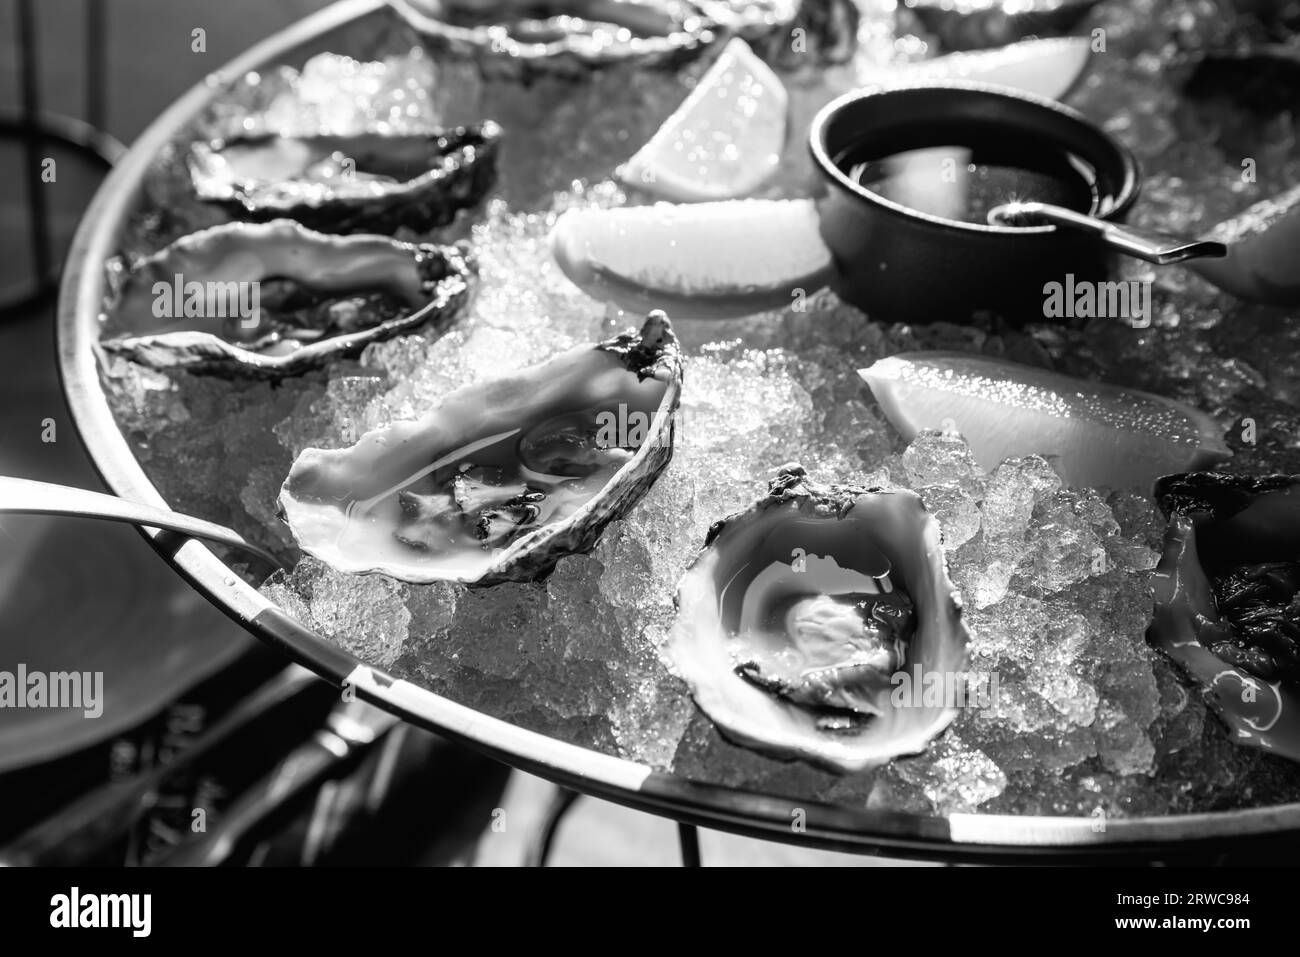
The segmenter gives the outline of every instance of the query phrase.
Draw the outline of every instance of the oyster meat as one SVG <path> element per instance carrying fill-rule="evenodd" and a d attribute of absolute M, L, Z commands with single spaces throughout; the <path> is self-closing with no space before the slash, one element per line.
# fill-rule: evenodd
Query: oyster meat
<path fill-rule="evenodd" d="M 767 496 L 750 508 L 713 524 L 702 551 L 680 581 L 669 653 L 700 707 L 729 739 L 777 756 L 801 758 L 839 771 L 854 771 L 921 750 L 953 720 L 964 692 L 968 637 L 956 588 L 948 578 L 938 526 L 915 493 L 850 485 L 819 486 L 797 465 L 782 467 Z"/>
<path fill-rule="evenodd" d="M 286 135 L 266 134 L 194 143 L 189 156 L 190 175 L 199 199 L 224 205 L 239 217 L 258 221 L 288 216 L 313 229 L 336 233 L 393 232 L 402 225 L 421 232 L 450 223 L 459 210 L 477 205 L 494 183 L 501 130 L 491 121 L 479 125 L 423 134 Z"/>
<path fill-rule="evenodd" d="M 1164 477 L 1156 484 L 1156 499 L 1169 521 L 1163 555 L 1154 577 L 1155 613 L 1147 637 L 1204 690 L 1208 702 L 1228 728 L 1234 742 L 1300 761 L 1300 476 L 1275 475 L 1257 479 L 1203 472 Z"/>
<path fill-rule="evenodd" d="M 280 495 L 281 511 L 301 549 L 344 572 L 384 574 L 415 583 L 445 580 L 477 585 L 540 579 L 564 555 L 590 550 L 608 523 L 628 513 L 671 459 L 675 412 L 681 399 L 682 361 L 677 339 L 665 314 L 651 313 L 640 331 L 564 352 L 548 361 L 500 379 L 470 385 L 447 394 L 425 417 L 367 433 L 353 447 L 337 450 L 306 449 L 294 463 Z"/>
<path fill-rule="evenodd" d="M 334 236 L 312 231 L 289 219 L 259 224 L 229 223 L 190 234 L 128 268 L 119 261 L 109 265 L 111 293 L 106 303 L 100 346 L 107 354 L 122 355 L 148 367 L 233 376 L 271 378 L 299 374 L 340 357 L 356 355 L 369 344 L 423 328 L 442 330 L 454 319 L 468 298 L 471 267 L 459 248 L 410 243 L 373 235 Z"/>
<path fill-rule="evenodd" d="M 855 49 L 859 12 L 853 0 L 566 0 L 389 0 L 391 6 L 432 44 L 478 59 L 484 66 L 526 78 L 535 71 L 576 73 L 627 61 L 642 66 L 679 64 L 720 38 L 742 37 L 762 54 L 789 67 L 848 61 Z"/>

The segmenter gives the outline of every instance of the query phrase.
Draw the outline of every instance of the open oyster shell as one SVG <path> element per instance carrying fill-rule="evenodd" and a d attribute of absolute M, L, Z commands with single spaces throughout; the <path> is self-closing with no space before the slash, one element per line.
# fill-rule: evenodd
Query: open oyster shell
<path fill-rule="evenodd" d="M 494 184 L 501 129 L 491 122 L 426 134 L 363 134 L 298 136 L 267 134 L 194 143 L 189 156 L 190 177 L 200 199 L 223 205 L 242 218 L 257 221 L 288 216 L 313 229 L 337 233 L 394 231 L 402 225 L 421 232 L 448 224 L 460 209 L 475 206 Z"/>
<path fill-rule="evenodd" d="M 853 0 L 389 0 L 390 5 L 432 44 L 475 58 L 487 69 L 525 79 L 538 72 L 580 73 L 627 61 L 642 66 L 680 64 L 720 38 L 740 36 L 763 54 L 770 54 L 792 66 L 816 62 L 843 62 L 853 54 L 859 15 Z"/>
<path fill-rule="evenodd" d="M 815 486 L 800 465 L 782 467 L 766 496 L 750 508 L 713 524 L 702 551 L 680 581 L 668 652 L 698 704 L 725 735 L 739 743 L 783 758 L 798 758 L 848 773 L 921 750 L 953 720 L 966 665 L 968 637 L 956 588 L 948 578 L 938 526 L 914 492 L 847 485 Z M 923 683 L 934 697 L 920 694 Z"/>
<path fill-rule="evenodd" d="M 407 243 L 377 235 L 332 236 L 310 230 L 291 220 L 283 219 L 261 224 L 225 224 L 190 234 L 128 268 L 117 261 L 109 266 L 111 292 L 105 305 L 100 349 L 150 367 L 238 377 L 275 378 L 299 374 L 339 358 L 359 354 L 368 344 L 427 327 L 438 330 L 452 322 L 469 297 L 471 267 L 459 248 Z"/>
<path fill-rule="evenodd" d="M 534 73 L 581 73 L 612 64 L 630 62 L 643 66 L 679 63 L 689 58 L 715 38 L 693 5 L 675 0 L 478 0 L 389 0 L 390 5 L 433 46 L 476 59 L 488 72 L 527 81 Z"/>
<path fill-rule="evenodd" d="M 1156 484 L 1156 499 L 1168 519 L 1163 556 L 1154 576 L 1155 611 L 1147 640 L 1167 654 L 1201 689 L 1235 742 L 1300 761 L 1300 476 L 1274 475 L 1256 479 L 1204 472 L 1165 477 Z"/>
<path fill-rule="evenodd" d="M 665 314 L 654 311 L 639 331 L 567 352 L 503 378 L 470 385 L 447 394 L 425 417 L 366 433 L 353 447 L 337 450 L 306 449 L 296 458 L 279 497 L 281 511 L 301 549 L 345 573 L 382 573 L 417 584 L 445 580 L 477 585 L 536 580 L 550 571 L 559 557 L 592 549 L 607 524 L 629 512 L 670 461 L 682 380 L 682 361 L 676 337 Z"/>

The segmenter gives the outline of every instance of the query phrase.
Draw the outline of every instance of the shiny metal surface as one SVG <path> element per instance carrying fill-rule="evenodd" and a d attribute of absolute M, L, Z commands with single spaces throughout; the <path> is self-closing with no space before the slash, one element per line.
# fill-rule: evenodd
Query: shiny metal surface
<path fill-rule="evenodd" d="M 97 519 L 171 531 L 194 538 L 226 545 L 255 555 L 273 569 L 281 567 L 281 562 L 267 551 L 246 541 L 240 534 L 226 527 L 165 508 L 135 503 L 119 497 L 63 485 L 11 477 L 0 476 L 0 514 L 58 515 Z"/>

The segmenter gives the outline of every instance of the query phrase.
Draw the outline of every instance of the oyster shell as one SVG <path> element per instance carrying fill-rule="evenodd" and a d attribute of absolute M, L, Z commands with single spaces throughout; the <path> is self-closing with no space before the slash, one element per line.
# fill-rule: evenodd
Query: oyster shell
<path fill-rule="evenodd" d="M 677 0 L 486 0 L 389 0 L 390 5 L 432 45 L 477 60 L 486 70 L 523 81 L 540 72 L 581 73 L 612 64 L 632 61 L 640 66 L 674 64 L 688 59 L 715 38 L 693 4 Z"/>
<path fill-rule="evenodd" d="M 484 67 L 525 79 L 535 72 L 581 73 L 612 64 L 631 61 L 639 66 L 675 65 L 690 58 L 717 39 L 740 36 L 762 53 L 791 67 L 849 60 L 856 46 L 859 12 L 852 0 L 566 0 L 389 0 L 391 6 L 432 44 L 477 59 Z"/>
<path fill-rule="evenodd" d="M 455 318 L 469 296 L 470 266 L 459 248 L 399 242 L 388 237 L 370 235 L 334 236 L 312 231 L 289 219 L 259 224 L 225 224 L 190 234 L 130 267 L 112 263 L 101 349 L 150 367 L 241 377 L 274 378 L 299 374 L 340 357 L 356 355 L 369 344 L 428 326 L 441 330 Z"/>
<path fill-rule="evenodd" d="M 675 413 L 680 399 L 682 364 L 678 343 L 665 314 L 651 313 L 640 331 L 564 352 L 546 362 L 496 380 L 473 384 L 449 393 L 421 420 L 395 424 L 364 435 L 353 447 L 337 450 L 306 449 L 295 461 L 280 494 L 281 512 L 302 550 L 348 573 L 381 573 L 418 584 L 446 580 L 475 585 L 534 580 L 547 574 L 561 556 L 591 549 L 608 523 L 628 513 L 671 459 Z"/>
<path fill-rule="evenodd" d="M 491 120 L 475 127 L 463 127 L 427 134 L 365 134 L 296 136 L 267 134 L 194 143 L 188 161 L 190 176 L 199 199 L 223 205 L 242 218 L 259 221 L 288 216 L 314 229 L 330 232 L 393 232 L 402 225 L 421 232 L 450 223 L 460 209 L 476 205 L 494 184 L 501 129 Z"/>
<path fill-rule="evenodd" d="M 815 486 L 797 464 L 782 468 L 766 496 L 750 508 L 713 524 L 702 550 L 681 580 L 668 652 L 699 706 L 729 739 L 784 758 L 797 757 L 840 771 L 854 771 L 922 750 L 955 718 L 959 687 L 965 678 L 967 635 L 956 588 L 948 578 L 938 526 L 915 493 L 850 485 Z M 914 681 L 926 683 L 936 696 L 896 704 L 895 691 Z"/>
<path fill-rule="evenodd" d="M 1300 761 L 1300 476 L 1274 475 L 1256 479 L 1204 472 L 1164 477 L 1156 484 L 1156 500 L 1168 519 L 1163 555 L 1154 577 L 1155 610 L 1147 640 L 1167 654 L 1200 688 L 1237 743 Z"/>

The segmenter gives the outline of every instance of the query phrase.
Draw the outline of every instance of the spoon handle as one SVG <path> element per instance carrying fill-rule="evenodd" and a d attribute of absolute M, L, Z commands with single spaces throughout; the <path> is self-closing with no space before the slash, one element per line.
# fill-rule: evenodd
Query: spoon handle
<path fill-rule="evenodd" d="M 991 224 L 1017 226 L 1048 224 L 1089 233 L 1114 250 L 1158 265 L 1167 265 L 1195 259 L 1225 257 L 1229 248 L 1223 243 L 1215 241 L 1182 239 L 1146 230 L 1142 230 L 1111 222 L 1052 204 L 1032 202 L 1002 204 L 989 211 L 988 219 Z"/>
<path fill-rule="evenodd" d="M 111 495 L 73 487 L 11 477 L 0 476 L 0 514 L 64 515 L 98 519 L 168 530 L 199 539 L 223 544 L 256 555 L 276 569 L 284 564 L 262 548 L 250 543 L 232 529 L 171 510 L 135 503 Z"/>

